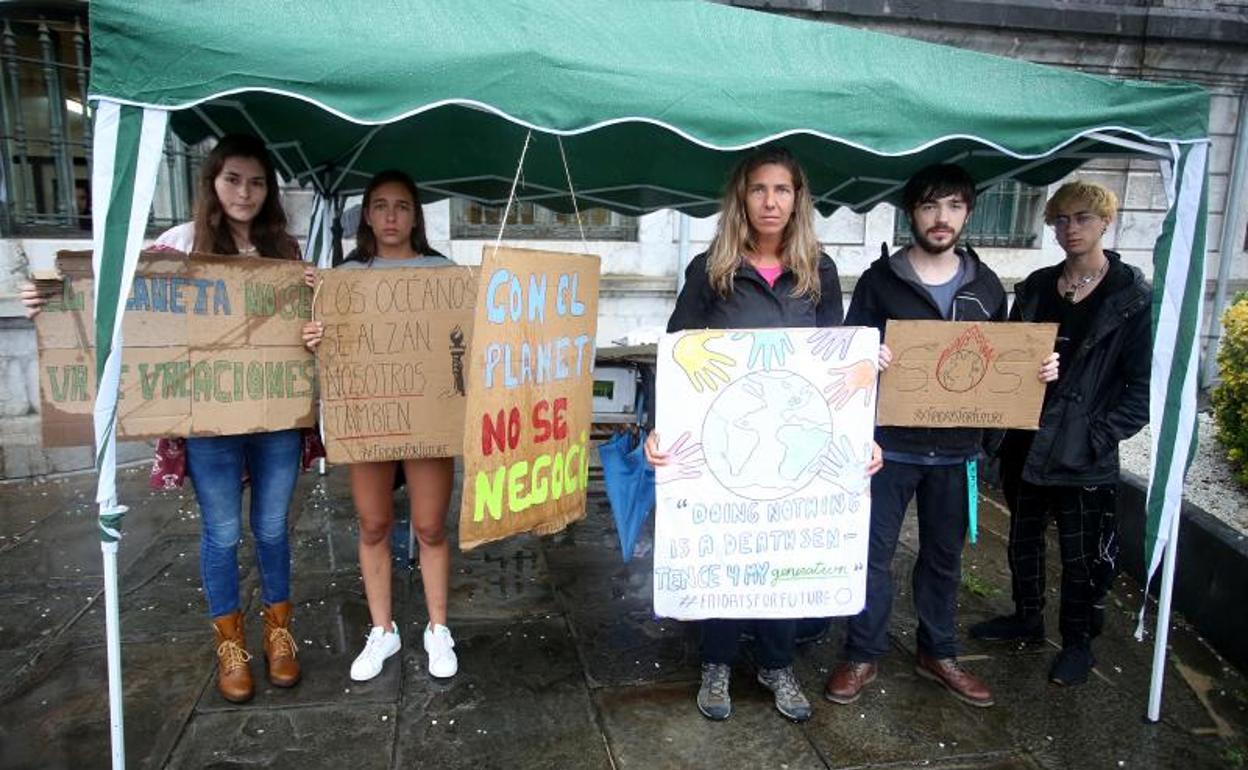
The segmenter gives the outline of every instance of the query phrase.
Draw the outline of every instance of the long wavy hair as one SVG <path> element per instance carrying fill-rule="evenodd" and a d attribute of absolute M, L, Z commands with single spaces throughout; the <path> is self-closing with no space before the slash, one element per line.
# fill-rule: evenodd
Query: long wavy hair
<path fill-rule="evenodd" d="M 263 142 L 255 136 L 243 134 L 231 134 L 221 138 L 206 159 L 200 173 L 194 213 L 194 252 L 229 255 L 239 253 L 226 216 L 215 190 L 215 181 L 228 158 L 238 157 L 255 159 L 263 167 L 266 181 L 266 196 L 254 219 L 250 223 L 249 239 L 261 256 L 282 259 L 299 259 L 299 247 L 297 241 L 287 232 L 288 220 L 280 201 L 276 171 L 272 160 Z"/>
<path fill-rule="evenodd" d="M 354 259 L 371 263 L 378 253 L 376 234 L 366 218 L 373 194 L 379 186 L 389 183 L 399 183 L 410 193 L 414 206 L 414 219 L 410 239 L 411 248 L 418 255 L 431 255 L 435 253 L 428 243 L 422 207 L 417 186 L 413 179 L 405 172 L 395 169 L 390 169 L 379 172 L 371 178 L 363 194 L 360 219 L 356 236 L 357 246 Z"/>
<path fill-rule="evenodd" d="M 817 303 L 822 293 L 818 267 L 822 249 L 814 231 L 814 209 L 805 173 L 793 155 L 784 147 L 765 147 L 744 158 L 735 168 L 725 189 L 716 233 L 708 252 L 707 271 L 710 284 L 721 297 L 727 297 L 733 290 L 734 275 L 748 253 L 757 249 L 756 235 L 749 223 L 746 203 L 749 177 L 756 169 L 769 164 L 779 165 L 789 170 L 794 186 L 794 204 L 791 216 L 782 233 L 779 256 L 783 265 L 793 272 L 797 280 L 792 297 L 804 296 Z"/>

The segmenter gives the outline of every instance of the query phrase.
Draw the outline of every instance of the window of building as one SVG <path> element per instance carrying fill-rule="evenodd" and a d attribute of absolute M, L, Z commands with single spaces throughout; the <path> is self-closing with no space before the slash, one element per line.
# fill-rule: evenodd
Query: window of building
<path fill-rule="evenodd" d="M 1006 247 L 1023 248 L 1035 246 L 1039 235 L 1038 226 L 1045 188 L 1030 186 L 1010 179 L 978 193 L 974 210 L 962 236 L 962 241 L 974 247 Z M 894 244 L 909 244 L 912 240 L 907 214 L 898 208 L 895 218 Z"/>
<path fill-rule="evenodd" d="M 7 235 L 83 237 L 91 230 L 90 168 L 92 111 L 85 101 L 90 63 L 86 16 L 68 15 L 57 18 L 6 19 L 0 29 L 0 231 Z M 166 142 L 149 227 L 155 231 L 189 219 L 196 175 L 205 150 L 188 147 L 171 135 Z"/>
<path fill-rule="evenodd" d="M 558 213 L 531 202 L 515 202 L 511 207 L 504 233 L 507 238 L 541 240 L 579 240 L 581 236 L 575 214 Z M 504 208 L 487 206 L 470 200 L 453 199 L 451 209 L 451 237 L 457 239 L 492 239 L 497 236 Z M 637 219 L 600 208 L 581 210 L 581 217 L 586 240 L 635 240 L 637 236 Z"/>

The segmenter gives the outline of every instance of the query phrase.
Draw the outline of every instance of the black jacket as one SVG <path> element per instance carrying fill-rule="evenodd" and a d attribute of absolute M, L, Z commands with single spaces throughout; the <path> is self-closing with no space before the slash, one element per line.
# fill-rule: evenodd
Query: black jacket
<path fill-rule="evenodd" d="M 873 326 L 880 330 L 882 340 L 888 320 L 945 320 L 978 322 L 1005 321 L 1007 312 L 1006 294 L 997 275 L 981 261 L 971 248 L 959 248 L 958 253 L 964 258 L 965 270 L 962 283 L 955 294 L 951 318 L 946 319 L 909 264 L 903 248 L 890 255 L 883 255 L 864 272 L 855 289 L 844 324 L 851 326 Z M 948 456 L 974 456 L 983 449 L 985 434 L 983 430 L 974 428 L 876 427 L 876 440 L 885 451 Z"/>
<path fill-rule="evenodd" d="M 727 298 L 720 297 L 711 286 L 707 272 L 707 254 L 702 252 L 692 260 L 686 270 L 686 280 L 667 325 L 668 333 L 690 329 L 708 328 L 712 329 L 790 327 L 824 327 L 841 325 L 843 317 L 843 302 L 838 273 L 834 263 L 825 253 L 820 256 L 819 266 L 821 296 L 817 305 L 808 298 L 791 296 L 797 280 L 788 269 L 780 275 L 773 288 L 752 266 L 743 261 L 734 275 L 733 290 Z"/>
<path fill-rule="evenodd" d="M 1059 379 L 1050 385 L 1037 432 L 1010 430 L 1002 447 L 1003 472 L 1021 472 L 1024 480 L 1037 485 L 1090 485 L 1117 482 L 1119 474 L 1118 443 L 1139 431 L 1149 421 L 1149 395 L 1151 364 L 1151 288 L 1138 269 L 1122 262 L 1117 252 L 1105 251 L 1109 265 L 1102 289 L 1110 289 L 1092 320 L 1086 338 L 1070 360 L 1061 360 Z M 1052 287 L 1063 266 L 1059 264 L 1036 271 L 1015 287 L 1015 301 L 1010 320 L 1033 321 L 1037 317 L 1040 287 Z"/>

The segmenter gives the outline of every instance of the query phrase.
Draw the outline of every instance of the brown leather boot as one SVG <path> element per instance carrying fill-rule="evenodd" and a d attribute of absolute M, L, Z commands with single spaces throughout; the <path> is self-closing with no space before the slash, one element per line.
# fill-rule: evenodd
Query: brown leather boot
<path fill-rule="evenodd" d="M 276 687 L 292 687 L 300 681 L 301 669 L 297 656 L 296 642 L 288 629 L 292 610 L 289 600 L 272 605 L 267 605 L 263 611 L 265 627 L 264 632 L 264 648 L 266 657 L 268 680 Z"/>
<path fill-rule="evenodd" d="M 995 702 L 989 688 L 980 680 L 961 666 L 956 657 L 937 659 L 920 652 L 916 667 L 916 674 L 941 684 L 960 700 L 970 705 L 980 707 L 990 707 Z"/>
<path fill-rule="evenodd" d="M 877 664 L 869 662 L 861 662 L 843 661 L 837 665 L 825 686 L 824 696 L 828 701 L 844 705 L 850 704 L 856 701 L 859 697 L 863 688 L 876 679 L 878 669 Z"/>
<path fill-rule="evenodd" d="M 254 693 L 249 662 L 251 658 L 245 648 L 243 618 L 240 610 L 230 614 L 214 618 L 212 622 L 215 633 L 218 664 L 217 687 L 221 694 L 226 700 L 236 703 L 246 702 L 252 698 Z"/>

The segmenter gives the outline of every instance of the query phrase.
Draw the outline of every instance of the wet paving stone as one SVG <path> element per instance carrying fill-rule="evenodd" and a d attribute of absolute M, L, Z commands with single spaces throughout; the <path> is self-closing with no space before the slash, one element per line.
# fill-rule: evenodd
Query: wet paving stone
<path fill-rule="evenodd" d="M 418 565 L 408 567 L 406 492 L 397 491 L 392 595 L 405 646 L 370 683 L 352 683 L 347 673 L 370 624 L 355 552 L 358 528 L 344 469 L 301 475 L 291 511 L 293 627 L 305 675 L 298 687 L 282 690 L 266 683 L 262 652 L 259 580 L 249 533 L 240 548 L 241 586 L 257 696 L 242 707 L 222 700 L 213 685 L 215 658 L 199 579 L 199 516 L 190 491 L 150 493 L 144 469 L 122 472 L 122 498 L 132 506 L 120 557 L 129 767 L 199 768 L 586 768 L 916 768 L 1034 770 L 1133 767 L 1229 767 L 1237 751 L 1248 754 L 1248 684 L 1176 619 L 1161 724 L 1142 724 L 1152 646 L 1131 641 L 1140 589 L 1124 581 L 1114 594 L 1093 682 L 1067 690 L 1047 684 L 1047 669 L 1055 651 L 1059 559 L 1050 549 L 1049 643 L 1027 646 L 986 644 L 967 638 L 970 624 L 1010 609 L 1005 516 L 986 498 L 981 505 L 981 539 L 966 549 L 958 619 L 965 664 L 992 685 L 999 704 L 987 710 L 967 707 L 913 672 L 915 625 L 910 579 L 917 541 L 914 515 L 908 516 L 894 568 L 892 646 L 879 678 L 852 707 L 823 702 L 821 689 L 842 648 L 845 620 L 834 620 L 826 637 L 798 648 L 797 672 L 816 712 L 811 722 L 798 726 L 775 714 L 770 694 L 756 683 L 747 643 L 731 689 L 737 712 L 725 724 L 706 721 L 693 705 L 699 674 L 697 625 L 654 618 L 651 606 L 652 539 L 644 533 L 632 562 L 624 563 L 608 505 L 592 495 L 587 518 L 552 536 L 520 536 L 462 553 L 457 545 L 457 509 L 447 517 L 452 546 L 450 619 L 462 670 L 447 682 L 429 677 L 421 638 L 427 615 Z M 0 485 L 0 576 L 5 618 L 0 629 L 0 757 L 4 768 L 94 768 L 108 765 L 108 724 L 101 597 L 99 545 L 94 527 L 93 480 L 82 478 L 19 489 Z"/>
<path fill-rule="evenodd" d="M 784 767 L 790 770 L 822 770 L 825 766 L 802 727 L 790 723 L 774 710 L 771 695 L 738 667 L 730 687 L 734 710 L 730 718 L 723 722 L 711 722 L 698 713 L 695 702 L 697 684 L 666 684 L 643 687 L 615 687 L 596 690 L 594 695 L 616 766 L 622 770 L 641 768 L 648 770 L 681 770 L 688 768 Z"/>
<path fill-rule="evenodd" d="M 435 680 L 427 674 L 424 651 L 414 644 L 404 650 L 405 686 L 395 767 L 440 768 L 543 768 L 571 770 L 612 767 L 584 682 L 574 641 L 561 619 L 542 620 L 524 623 L 495 623 L 460 626 L 455 633 L 460 672 L 450 680 Z"/>
<path fill-rule="evenodd" d="M 242 767 L 291 768 L 310 770 L 349 768 L 353 770 L 390 768 L 391 752 L 396 727 L 395 706 L 382 704 L 345 705 L 276 710 L 246 704 L 232 711 L 213 713 L 196 713 L 186 726 L 186 730 L 166 767 L 190 770 L 223 770 Z"/>
<path fill-rule="evenodd" d="M 0 703 L 0 756 L 6 769 L 39 768 L 95 768 L 108 766 L 110 732 L 108 703 L 106 650 L 101 646 L 72 645 L 61 639 L 44 657 L 34 676 L 24 683 L 22 690 Z M 172 749 L 208 675 L 208 660 L 166 643 L 135 643 L 122 645 L 126 738 L 128 768 L 158 768 Z"/>

